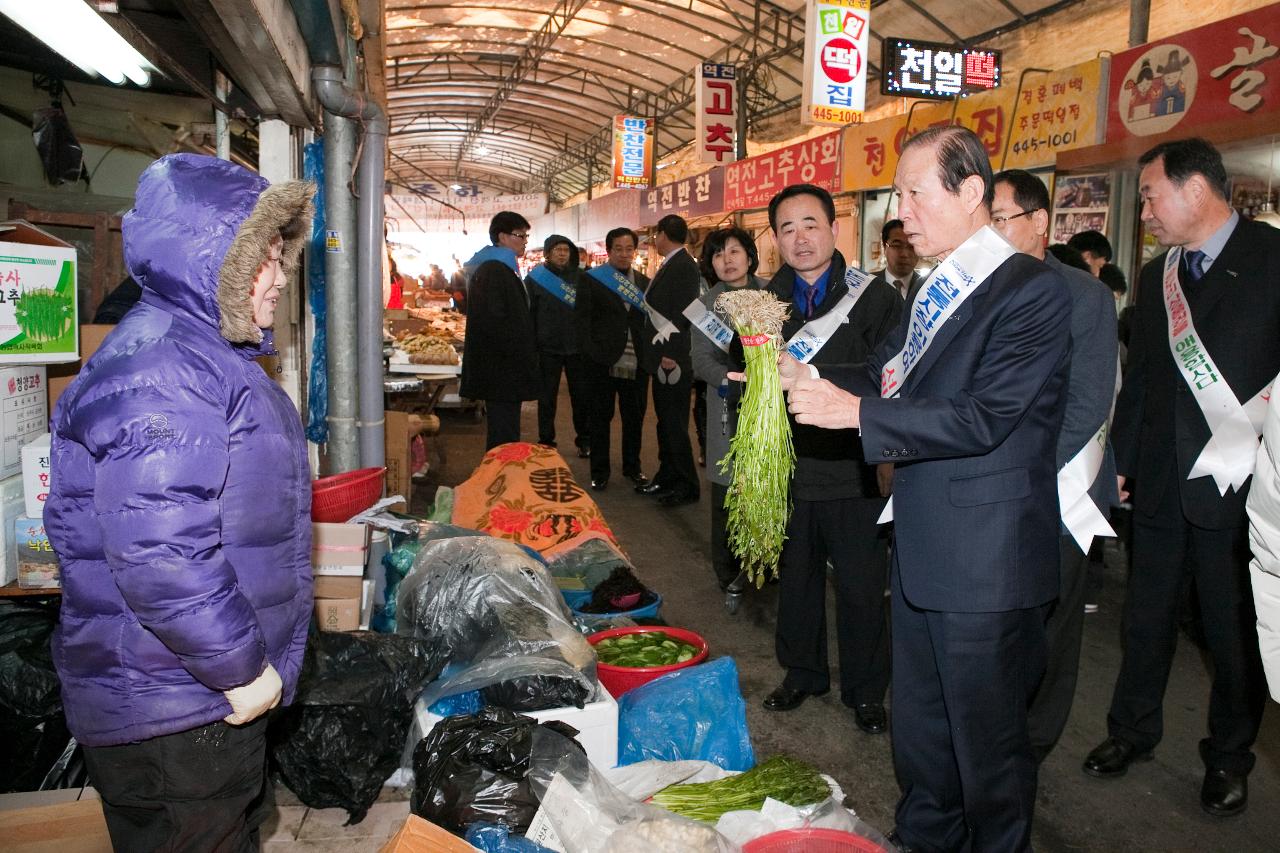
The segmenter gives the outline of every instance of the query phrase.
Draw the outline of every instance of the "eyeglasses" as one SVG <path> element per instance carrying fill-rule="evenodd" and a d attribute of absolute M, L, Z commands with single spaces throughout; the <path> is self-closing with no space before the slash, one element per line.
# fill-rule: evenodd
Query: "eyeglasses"
<path fill-rule="evenodd" d="M 527 232 L 522 233 L 518 232 L 507 232 L 512 236 L 520 240 L 527 240 L 529 237 L 529 233 Z"/>
<path fill-rule="evenodd" d="M 1029 210 L 1013 215 L 1007 216 L 993 216 L 992 221 L 994 225 L 998 226 L 1002 225 L 1011 220 L 1032 215 L 1037 209 Z"/>
<path fill-rule="evenodd" d="M 891 248 L 897 250 L 901 250 L 911 248 L 911 244 L 907 241 L 898 241 L 891 241 L 885 244 L 886 248 Z"/>

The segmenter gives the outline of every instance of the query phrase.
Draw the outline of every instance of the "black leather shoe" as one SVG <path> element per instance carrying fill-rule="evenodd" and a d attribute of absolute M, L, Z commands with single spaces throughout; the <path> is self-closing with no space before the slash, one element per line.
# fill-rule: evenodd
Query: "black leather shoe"
<path fill-rule="evenodd" d="M 883 703 L 864 703 L 853 706 L 855 722 L 859 729 L 869 734 L 883 734 L 887 728 L 887 716 Z"/>
<path fill-rule="evenodd" d="M 623 475 L 637 487 L 643 487 L 650 484 L 650 480 L 641 472 Z"/>
<path fill-rule="evenodd" d="M 600 479 L 593 479 L 591 482 L 591 487 L 593 491 L 602 492 L 606 490 L 609 482 L 608 477 Z"/>
<path fill-rule="evenodd" d="M 807 697 L 824 695 L 829 691 L 825 690 L 813 692 L 788 688 L 784 685 L 774 690 L 763 702 L 763 707 L 768 710 L 781 712 L 793 710 L 801 705 Z"/>
<path fill-rule="evenodd" d="M 663 496 L 659 496 L 658 501 L 659 505 L 668 508 L 678 507 L 699 502 L 699 498 L 698 494 L 673 492 Z"/>
<path fill-rule="evenodd" d="M 1124 740 L 1114 736 L 1109 738 L 1088 754 L 1082 768 L 1087 774 L 1100 778 L 1112 778 L 1124 775 L 1132 763 L 1149 761 L 1154 757 L 1151 751 L 1140 752 L 1135 746 Z"/>
<path fill-rule="evenodd" d="M 1200 796 L 1202 808 L 1209 814 L 1218 817 L 1228 817 L 1237 815 L 1246 810 L 1248 798 L 1247 776 L 1224 770 L 1208 770 L 1205 775 Z"/>
<path fill-rule="evenodd" d="M 664 491 L 668 491 L 665 486 L 659 484 L 654 482 L 646 482 L 646 485 L 638 485 L 634 488 L 637 493 L 652 496 Z"/>
<path fill-rule="evenodd" d="M 589 446 L 585 446 L 579 445 L 577 448 L 577 454 L 579 458 L 590 458 L 590 450 Z"/>

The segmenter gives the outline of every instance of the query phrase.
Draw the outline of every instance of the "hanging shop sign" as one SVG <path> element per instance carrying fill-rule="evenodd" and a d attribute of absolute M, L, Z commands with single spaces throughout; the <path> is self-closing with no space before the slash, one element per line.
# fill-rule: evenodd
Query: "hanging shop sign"
<path fill-rule="evenodd" d="M 1226 124 L 1280 109 L 1280 6 L 1275 4 L 1152 42 L 1113 56 L 1106 141 L 1110 143 L 1176 131 L 1190 133 L 1207 125 Z"/>
<path fill-rule="evenodd" d="M 616 189 L 641 189 L 653 184 L 655 119 L 633 116 L 619 115 L 614 117 L 612 166 L 613 176 L 612 186 Z"/>
<path fill-rule="evenodd" d="M 739 109 L 735 66 L 715 63 L 702 63 L 695 70 L 695 109 L 697 117 L 697 129 L 696 144 L 699 162 L 710 163 L 728 163 L 736 160 L 735 138 Z"/>
<path fill-rule="evenodd" d="M 1046 75 L 1030 76 L 1018 96 L 1004 161 L 993 155 L 993 165 L 997 168 L 1029 168 L 1052 164 L 1059 152 L 1102 143 L 1104 129 L 1099 117 L 1104 114 L 1109 58 L 1100 58 Z"/>
<path fill-rule="evenodd" d="M 724 208 L 724 168 L 716 167 L 704 173 L 643 191 L 639 214 L 641 227 L 649 227 L 668 214 L 677 214 L 687 219 L 720 213 Z"/>
<path fill-rule="evenodd" d="M 1031 168 L 1052 164 L 1058 152 L 1097 144 L 1101 137 L 1100 106 L 1105 86 L 1104 60 L 1094 60 L 1027 80 L 1022 93 L 1010 86 L 955 101 L 920 106 L 911 113 L 910 128 L 905 114 L 845 129 L 843 144 L 842 188 L 847 191 L 878 189 L 891 186 L 903 144 L 909 136 L 931 127 L 955 124 L 972 129 L 982 141 L 994 168 Z"/>
<path fill-rule="evenodd" d="M 775 193 L 792 184 L 811 183 L 833 192 L 840 191 L 840 130 L 724 166 L 724 211 L 764 208 Z"/>
<path fill-rule="evenodd" d="M 860 120 L 865 106 L 865 95 L 868 67 L 870 0 L 809 0 L 806 23 L 804 92 L 801 113 L 802 123 L 813 125 L 846 125 Z"/>
<path fill-rule="evenodd" d="M 640 201 L 641 193 L 617 191 L 591 199 L 578 207 L 578 229 L 579 241 L 602 240 L 610 229 L 620 227 L 630 228 L 634 230 L 640 228 Z"/>
<path fill-rule="evenodd" d="M 948 99 L 978 94 L 998 88 L 1001 82 L 1001 54 L 999 50 L 966 48 L 961 46 L 885 36 L 882 40 L 881 94 L 919 98 Z"/>
<path fill-rule="evenodd" d="M 400 232 L 460 232 L 465 229 L 469 234 L 486 234 L 489 222 L 498 212 L 513 211 L 531 221 L 545 213 L 548 198 L 546 192 L 510 195 L 495 195 L 449 196 L 448 207 L 434 198 L 405 194 L 388 194 L 384 200 L 384 209 L 388 218 L 396 221 L 396 225 L 392 230 Z M 339 242 L 336 249 L 331 247 L 327 251 L 343 251 Z"/>

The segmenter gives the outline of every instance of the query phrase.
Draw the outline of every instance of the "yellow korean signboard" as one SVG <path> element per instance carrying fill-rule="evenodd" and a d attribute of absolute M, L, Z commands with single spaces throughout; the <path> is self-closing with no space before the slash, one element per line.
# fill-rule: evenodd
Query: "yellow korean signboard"
<path fill-rule="evenodd" d="M 911 115 L 910 128 L 905 114 L 846 129 L 843 144 L 843 191 L 879 189 L 891 186 L 901 148 L 908 137 L 930 127 L 956 124 L 970 128 L 982 139 L 994 168 L 1030 168 L 1052 164 L 1058 152 L 1099 143 L 1098 101 L 1103 90 L 1103 60 L 1096 60 L 1050 74 L 1029 77 L 1021 95 L 1013 85 L 952 102 L 920 104 Z"/>

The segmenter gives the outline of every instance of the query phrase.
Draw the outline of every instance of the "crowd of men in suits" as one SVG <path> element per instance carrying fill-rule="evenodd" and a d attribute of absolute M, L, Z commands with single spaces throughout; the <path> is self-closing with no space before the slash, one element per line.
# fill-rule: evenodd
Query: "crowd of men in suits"
<path fill-rule="evenodd" d="M 788 537 L 782 560 L 776 652 L 787 676 L 764 705 L 784 712 L 829 689 L 824 596 L 828 561 L 837 591 L 841 694 L 863 732 L 890 731 L 901 790 L 892 840 L 903 850 L 1029 850 L 1038 768 L 1066 726 L 1079 663 L 1087 556 L 1121 499 L 1134 506 L 1123 659 L 1107 721 L 1108 737 L 1084 760 L 1085 773 L 1109 779 L 1150 758 L 1162 735 L 1162 702 L 1172 660 L 1184 581 L 1193 576 L 1213 670 L 1200 805 L 1216 817 L 1242 813 L 1266 691 L 1256 634 L 1245 504 L 1272 380 L 1280 369 L 1280 231 L 1241 218 L 1229 205 L 1227 176 L 1219 152 L 1200 138 L 1162 143 L 1139 159 L 1143 224 L 1169 249 L 1142 269 L 1123 382 L 1119 386 L 1115 304 L 1106 285 L 1046 252 L 1050 200 L 1041 180 L 1019 169 L 993 174 L 980 139 L 962 127 L 926 129 L 905 142 L 894 181 L 899 217 L 883 227 L 886 269 L 874 278 L 849 267 L 835 247 L 839 228 L 830 194 L 810 185 L 789 186 L 770 203 L 769 220 L 784 264 L 767 287 L 790 307 L 780 368 L 798 453 Z M 609 232 L 607 272 L 577 277 L 576 334 L 588 398 L 592 486 L 603 490 L 609 482 L 609 427 L 616 401 L 623 414 L 623 474 L 675 506 L 698 496 L 688 428 L 691 368 L 689 304 L 698 299 L 698 267 L 684 248 L 688 227 L 677 216 L 660 221 L 654 247 L 664 260 L 652 283 L 630 267 L 638 240 L 627 228 Z M 473 280 L 464 379 L 476 360 L 508 359 L 491 371 L 525 379 L 537 357 L 534 333 L 519 347 L 471 337 L 490 328 L 509 341 L 529 324 L 528 291 L 512 272 L 491 286 L 483 265 Z M 662 468 L 650 484 L 639 471 L 639 445 L 648 384 L 652 386 Z M 490 302 L 516 314 L 478 325 L 474 313 Z M 891 636 L 881 605 L 889 562 Z M 921 256 L 940 261 L 923 279 L 914 269 Z M 890 519 L 895 533 L 889 559 L 882 530 Z"/>

